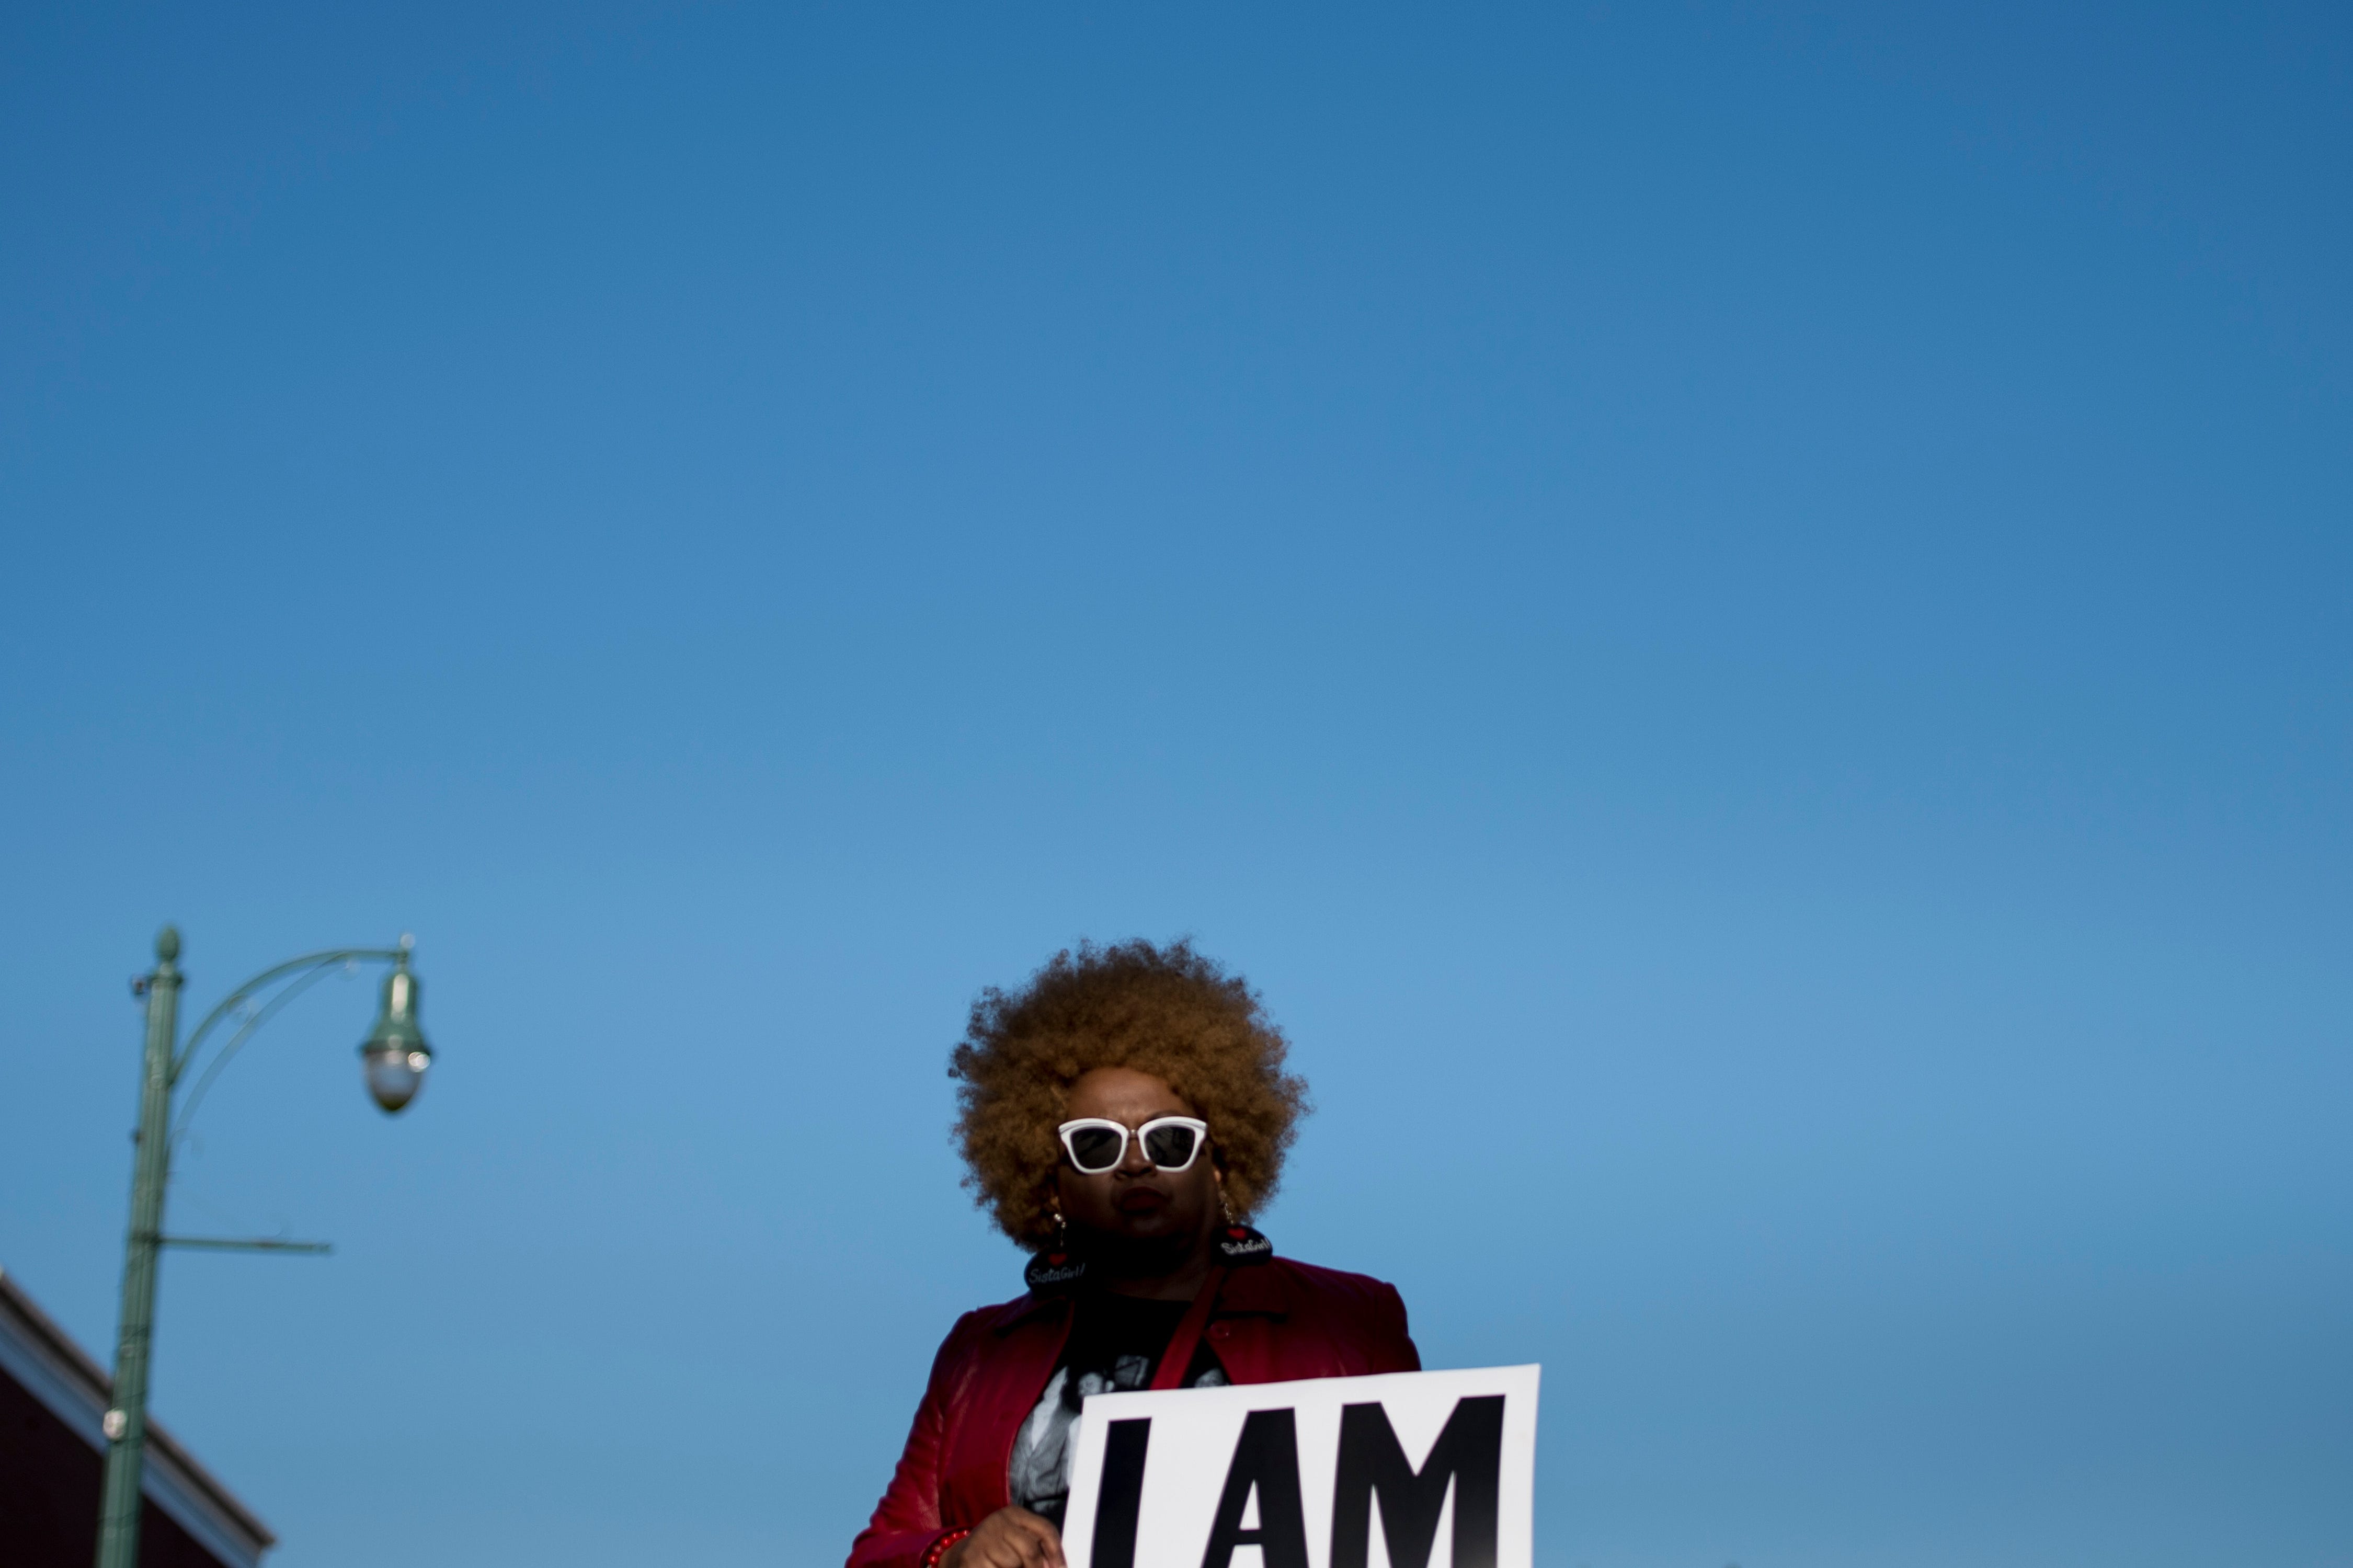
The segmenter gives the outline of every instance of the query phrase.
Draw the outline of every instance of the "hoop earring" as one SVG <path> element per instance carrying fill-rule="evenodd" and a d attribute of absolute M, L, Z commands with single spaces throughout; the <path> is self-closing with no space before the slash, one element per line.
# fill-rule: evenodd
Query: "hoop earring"
<path fill-rule="evenodd" d="M 1220 1183 L 1219 1192 L 1219 1200 L 1224 1221 L 1229 1226 L 1235 1223 L 1235 1216 L 1229 1199 Z"/>

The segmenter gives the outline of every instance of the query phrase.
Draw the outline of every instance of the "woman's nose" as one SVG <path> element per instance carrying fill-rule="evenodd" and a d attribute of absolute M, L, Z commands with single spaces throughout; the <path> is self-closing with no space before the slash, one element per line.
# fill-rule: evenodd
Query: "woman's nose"
<path fill-rule="evenodd" d="M 1124 1153 L 1120 1168 L 1124 1173 L 1134 1174 L 1147 1173 L 1154 1168 L 1151 1161 L 1143 1145 L 1143 1140 L 1131 1131 Z"/>

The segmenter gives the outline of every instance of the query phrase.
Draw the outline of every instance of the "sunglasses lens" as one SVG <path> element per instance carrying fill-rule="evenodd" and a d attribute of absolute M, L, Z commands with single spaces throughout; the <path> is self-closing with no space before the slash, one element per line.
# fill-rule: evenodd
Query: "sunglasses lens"
<path fill-rule="evenodd" d="M 1178 1169 L 1189 1164 L 1195 1154 L 1198 1140 L 1194 1129 L 1181 1126 L 1162 1126 L 1151 1129 L 1145 1138 L 1145 1152 L 1155 1165 L 1166 1169 Z"/>
<path fill-rule="evenodd" d="M 1123 1156 L 1125 1139 L 1121 1131 L 1099 1125 L 1077 1128 L 1069 1133 L 1067 1142 L 1075 1165 L 1082 1172 L 1100 1173 L 1115 1168 Z"/>

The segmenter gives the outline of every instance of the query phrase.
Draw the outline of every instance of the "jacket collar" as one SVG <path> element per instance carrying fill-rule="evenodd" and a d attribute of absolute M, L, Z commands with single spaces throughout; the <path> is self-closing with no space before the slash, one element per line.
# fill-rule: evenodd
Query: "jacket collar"
<path fill-rule="evenodd" d="M 1279 1258 L 1268 1258 L 1264 1262 L 1230 1269 L 1227 1274 L 1213 1316 L 1259 1315 L 1281 1319 L 1288 1316 L 1292 1303 L 1289 1271 Z"/>
<path fill-rule="evenodd" d="M 1059 1310 L 1067 1305 L 1069 1298 L 1060 1295 L 1042 1296 L 1026 1290 L 1022 1296 L 995 1308 L 987 1309 L 988 1324 L 997 1335 L 1004 1336 L 1031 1318 Z"/>

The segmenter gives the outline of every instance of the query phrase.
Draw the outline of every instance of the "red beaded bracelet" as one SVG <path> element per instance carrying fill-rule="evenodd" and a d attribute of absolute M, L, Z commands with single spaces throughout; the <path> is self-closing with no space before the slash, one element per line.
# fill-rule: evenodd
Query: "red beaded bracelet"
<path fill-rule="evenodd" d="M 936 1568 L 947 1551 L 972 1533 L 969 1526 L 944 1532 L 932 1542 L 920 1561 L 920 1568 Z"/>

